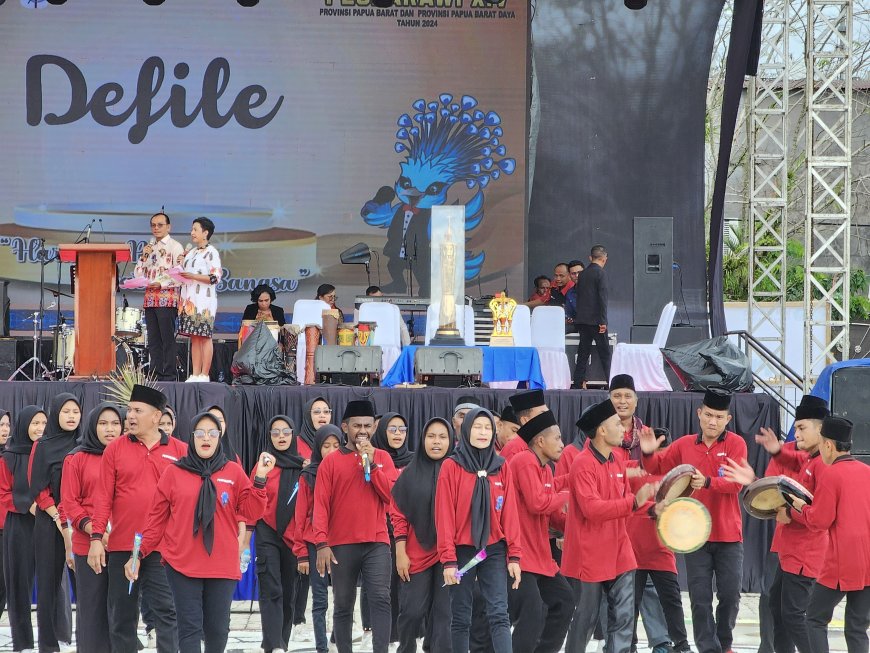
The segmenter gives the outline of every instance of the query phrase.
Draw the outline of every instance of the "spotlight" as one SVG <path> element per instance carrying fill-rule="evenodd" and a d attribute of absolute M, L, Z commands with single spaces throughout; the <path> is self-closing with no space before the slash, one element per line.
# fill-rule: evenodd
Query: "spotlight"
<path fill-rule="evenodd" d="M 395 0 L 371 0 L 372 5 L 377 8 L 389 8 L 393 6 Z"/>
<path fill-rule="evenodd" d="M 624 3 L 627 8 L 631 10 L 639 10 L 645 8 L 647 4 L 647 0 L 624 0 Z"/>

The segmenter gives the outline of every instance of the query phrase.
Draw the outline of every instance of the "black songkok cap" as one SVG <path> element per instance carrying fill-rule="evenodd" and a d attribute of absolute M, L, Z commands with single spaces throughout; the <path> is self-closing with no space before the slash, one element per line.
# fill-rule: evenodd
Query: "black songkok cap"
<path fill-rule="evenodd" d="M 609 383 L 609 391 L 611 392 L 620 389 L 629 389 L 636 392 L 633 376 L 626 374 L 619 374 L 614 376 Z"/>
<path fill-rule="evenodd" d="M 821 430 L 822 437 L 839 442 L 847 443 L 852 441 L 852 436 L 853 422 L 845 418 L 833 415 L 824 418 Z"/>
<path fill-rule="evenodd" d="M 576 425 L 589 437 L 593 437 L 599 426 L 607 419 L 616 414 L 616 410 L 609 398 L 586 409 L 581 415 Z"/>
<path fill-rule="evenodd" d="M 532 439 L 546 429 L 555 426 L 559 425 L 552 411 L 548 410 L 530 420 L 518 430 L 518 434 L 526 443 L 530 443 Z"/>
<path fill-rule="evenodd" d="M 166 396 L 159 389 L 137 384 L 133 386 L 129 402 L 141 402 L 152 406 L 162 412 L 165 410 L 167 402 Z"/>
<path fill-rule="evenodd" d="M 812 419 L 823 420 L 830 415 L 827 403 L 823 398 L 810 395 L 804 395 L 795 411 L 795 421 L 806 419 Z"/>
<path fill-rule="evenodd" d="M 509 399 L 511 406 L 515 412 L 519 412 L 541 406 L 546 406 L 544 398 L 543 390 L 537 389 L 523 392 L 512 395 Z"/>
<path fill-rule="evenodd" d="M 508 405 L 501 411 L 501 420 L 504 421 L 519 425 L 519 420 L 516 415 L 512 406 Z"/>
<path fill-rule="evenodd" d="M 375 417 L 375 413 L 373 403 L 367 400 L 355 400 L 348 403 L 343 414 L 342 421 L 346 421 L 350 418 L 355 417 Z"/>
<path fill-rule="evenodd" d="M 730 407 L 732 395 L 728 391 L 718 388 L 708 388 L 705 393 L 703 403 L 706 406 L 714 410 L 728 410 Z"/>

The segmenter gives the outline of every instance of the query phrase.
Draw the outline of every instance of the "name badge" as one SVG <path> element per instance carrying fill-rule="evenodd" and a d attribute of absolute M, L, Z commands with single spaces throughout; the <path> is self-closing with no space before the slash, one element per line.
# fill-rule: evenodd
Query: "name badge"
<path fill-rule="evenodd" d="M 221 478 L 219 478 L 215 479 L 219 482 L 228 484 L 233 485 L 234 485 L 234 481 L 229 479 Z"/>
<path fill-rule="evenodd" d="M 162 454 L 162 458 L 165 458 L 170 460 L 174 462 L 177 462 L 178 460 L 179 459 L 168 454 Z"/>

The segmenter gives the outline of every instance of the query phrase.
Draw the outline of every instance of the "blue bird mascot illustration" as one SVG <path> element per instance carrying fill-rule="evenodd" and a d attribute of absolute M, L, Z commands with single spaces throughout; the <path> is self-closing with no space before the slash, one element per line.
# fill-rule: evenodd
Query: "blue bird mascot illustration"
<path fill-rule="evenodd" d="M 451 94 L 441 94 L 438 101 L 415 100 L 413 117 L 406 113 L 398 117 L 395 148 L 396 153 L 405 155 L 405 160 L 400 163 L 400 175 L 393 186 L 384 186 L 361 208 L 361 215 L 367 225 L 387 229 L 387 242 L 384 248 L 392 281 L 383 290 L 389 293 L 407 293 L 409 289 L 404 274 L 410 259 L 421 296 L 429 297 L 430 288 L 430 227 L 431 207 L 447 203 L 448 194 L 454 184 L 463 182 L 468 189 L 477 191 L 465 204 L 466 216 L 465 228 L 467 237 L 480 225 L 484 217 L 484 192 L 489 183 L 514 172 L 516 165 L 515 159 L 506 157 L 506 146 L 500 142 L 503 135 L 500 115 L 494 111 L 482 112 L 475 97 L 464 95 L 458 103 Z M 485 257 L 485 251 L 476 253 L 466 252 L 465 276 L 467 281 L 479 276 Z"/>

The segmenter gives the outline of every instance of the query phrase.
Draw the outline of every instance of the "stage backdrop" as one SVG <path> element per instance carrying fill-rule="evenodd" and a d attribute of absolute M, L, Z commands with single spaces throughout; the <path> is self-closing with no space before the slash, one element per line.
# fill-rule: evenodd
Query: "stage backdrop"
<path fill-rule="evenodd" d="M 139 1 L 73 0 L 60 7 L 20 0 L 0 6 L 0 141 L 3 145 L 0 178 L 0 278 L 10 279 L 13 310 L 36 306 L 40 266 L 36 263 L 40 237 L 49 249 L 89 231 L 92 241 L 127 241 L 137 253 L 149 238 L 148 218 L 163 206 L 172 219 L 172 236 L 187 244 L 192 218 L 205 214 L 218 225 L 213 242 L 221 253 L 225 275 L 220 287 L 220 311 L 240 311 L 254 286 L 265 279 L 279 292 L 279 302 L 289 309 L 297 297 L 311 298 L 318 283 L 329 282 L 339 286 L 339 305 L 346 309 L 367 284 L 364 266 L 339 265 L 339 253 L 360 241 L 373 248 L 372 281 L 401 294 L 409 257 L 427 260 L 429 207 L 442 203 L 465 203 L 468 235 L 467 284 L 484 292 L 522 285 L 526 194 L 526 148 L 528 93 L 528 2 L 505 0 L 495 7 L 480 0 L 396 3 L 402 7 L 378 11 L 366 0 L 295 0 L 242 8 L 233 0 L 186 0 L 152 8 Z M 427 293 L 429 269 L 415 269 L 414 292 Z M 55 263 L 46 266 L 46 278 L 53 286 L 59 274 Z"/>
<path fill-rule="evenodd" d="M 610 329 L 627 342 L 632 321 L 633 262 L 633 217 L 674 217 L 674 257 L 681 267 L 683 292 L 693 324 L 706 324 L 704 189 L 703 145 L 705 134 L 706 91 L 713 39 L 724 0 L 656 0 L 639 11 L 627 10 L 622 0 L 538 0 L 532 27 L 535 63 L 540 91 L 540 124 L 529 213 L 528 275 L 551 274 L 555 260 L 587 259 L 591 245 L 601 243 L 610 251 L 606 270 L 610 281 Z M 681 274 L 674 270 L 674 297 L 679 306 L 677 321 L 686 322 L 679 286 Z"/>

